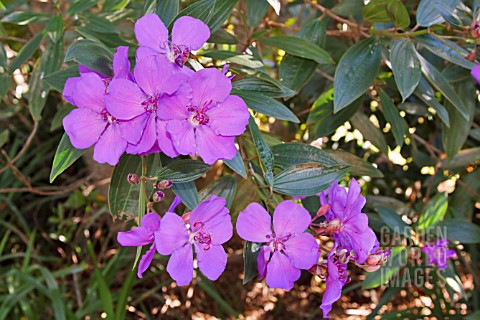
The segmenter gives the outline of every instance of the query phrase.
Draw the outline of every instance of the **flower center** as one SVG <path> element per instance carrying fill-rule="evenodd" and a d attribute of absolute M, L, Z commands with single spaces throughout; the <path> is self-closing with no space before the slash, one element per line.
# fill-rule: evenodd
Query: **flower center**
<path fill-rule="evenodd" d="M 213 101 L 210 100 L 202 104 L 201 108 L 195 107 L 189 107 L 187 110 L 192 113 L 191 114 L 188 120 L 191 123 L 193 127 L 197 127 L 197 126 L 206 124 L 209 122 L 209 118 L 206 112 L 211 105 Z"/>
<path fill-rule="evenodd" d="M 184 45 L 176 45 L 169 41 L 168 41 L 161 43 L 160 48 L 166 51 L 166 55 L 168 59 L 172 62 L 176 64 L 180 67 L 182 67 L 188 59 L 188 58 L 190 54 L 190 48 Z"/>
<path fill-rule="evenodd" d="M 209 250 L 211 246 L 212 241 L 210 233 L 206 232 L 204 229 L 205 224 L 202 222 L 195 222 L 193 225 L 193 230 L 197 230 L 190 233 L 189 239 L 190 243 L 197 242 L 200 244 L 204 245 L 203 248 L 205 250 Z"/>
<path fill-rule="evenodd" d="M 290 232 L 283 236 L 279 237 L 278 237 L 273 233 L 270 235 L 266 235 L 267 239 L 271 239 L 268 243 L 268 244 L 275 253 L 277 251 L 284 252 L 286 249 L 285 243 L 291 236 Z"/>
<path fill-rule="evenodd" d="M 117 119 L 112 116 L 112 115 L 108 113 L 108 111 L 104 109 L 101 113 L 101 115 L 102 119 L 106 121 L 110 124 L 112 124 L 112 123 L 117 121 Z"/>
<path fill-rule="evenodd" d="M 144 101 L 142 103 L 146 112 L 155 112 L 157 109 L 158 96 L 148 96 L 148 98 Z"/>
<path fill-rule="evenodd" d="M 328 222 L 326 228 L 326 232 L 329 234 L 333 234 L 339 231 L 342 231 L 343 227 L 341 220 L 340 221 L 339 217 Z"/>

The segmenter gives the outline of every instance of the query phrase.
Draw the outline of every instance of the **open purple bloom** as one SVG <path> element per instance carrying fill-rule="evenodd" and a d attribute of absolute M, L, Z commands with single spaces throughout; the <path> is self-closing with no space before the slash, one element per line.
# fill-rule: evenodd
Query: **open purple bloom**
<path fill-rule="evenodd" d="M 225 269 L 227 260 L 226 252 L 221 245 L 226 242 L 232 237 L 233 231 L 229 210 L 225 207 L 226 203 L 225 199 L 212 195 L 210 199 L 199 204 L 191 213 L 187 225 L 181 217 L 172 212 L 167 212 L 163 218 L 160 228 L 155 234 L 155 241 L 158 252 L 163 255 L 171 255 L 170 259 L 167 266 L 167 271 L 174 280 L 181 286 L 189 284 L 193 277 L 193 247 L 194 247 L 200 271 L 210 280 L 217 280 Z"/>
<path fill-rule="evenodd" d="M 445 269 L 447 265 L 447 259 L 456 257 L 456 251 L 448 249 L 448 240 L 442 238 L 438 239 L 435 245 L 431 245 L 427 243 L 423 246 L 422 251 L 427 254 L 428 259 L 427 264 L 432 266 L 436 266 L 440 269 Z"/>
<path fill-rule="evenodd" d="M 154 240 L 154 233 L 159 229 L 161 224 L 161 220 L 159 216 L 155 213 L 149 213 L 142 218 L 140 226 L 126 232 L 119 232 L 117 236 L 117 241 L 123 246 L 143 246 L 151 244 L 150 248 L 147 251 L 142 257 L 139 263 L 137 274 L 138 277 L 141 278 L 143 273 L 149 266 L 155 254 L 156 248 Z"/>
<path fill-rule="evenodd" d="M 276 206 L 273 217 L 273 231 L 272 227 L 272 219 L 266 210 L 259 203 L 251 203 L 238 216 L 236 228 L 240 237 L 248 241 L 266 244 L 261 247 L 257 260 L 259 278 L 263 279 L 266 275 L 266 282 L 269 287 L 289 290 L 293 288 L 295 282 L 301 275 L 300 269 L 307 270 L 318 262 L 319 254 L 319 246 L 314 237 L 305 231 L 309 226 L 311 218 L 307 210 L 292 201 L 284 201 Z"/>
<path fill-rule="evenodd" d="M 240 135 L 244 132 L 250 115 L 247 106 L 241 98 L 230 94 L 232 85 L 230 80 L 218 70 L 213 68 L 206 68 L 195 73 L 188 78 L 188 85 L 193 89 L 190 101 L 178 93 L 167 98 L 159 106 L 159 118 L 167 121 L 166 129 L 172 140 L 175 150 L 180 154 L 185 155 L 198 153 L 206 163 L 211 164 L 220 159 L 232 159 L 237 151 L 235 145 L 235 136 Z"/>
<path fill-rule="evenodd" d="M 349 279 L 347 271 L 347 264 L 343 263 L 335 258 L 334 249 L 328 255 L 327 267 L 326 288 L 323 295 L 321 307 L 323 314 L 323 318 L 330 318 L 328 315 L 332 308 L 332 304 L 336 302 L 341 296 L 343 286 L 346 284 Z"/>
<path fill-rule="evenodd" d="M 360 264 L 364 263 L 377 241 L 376 235 L 368 225 L 368 216 L 361 211 L 366 201 L 364 197 L 360 194 L 361 190 L 357 181 L 352 179 L 348 192 L 343 188 L 339 186 L 337 182 L 332 183 L 331 187 L 320 195 L 321 205 L 330 204 L 330 208 L 325 215 L 326 230 L 330 233 L 340 249 L 345 249 L 348 251 L 353 251 L 356 262 Z"/>
<path fill-rule="evenodd" d="M 163 55 L 167 57 L 169 61 L 180 67 L 182 67 L 187 60 L 191 51 L 200 49 L 210 36 L 210 31 L 207 25 L 200 20 L 187 16 L 181 17 L 175 21 L 172 29 L 171 40 L 169 40 L 168 30 L 160 19 L 156 14 L 147 14 L 135 23 L 135 34 L 140 46 L 137 51 L 137 59 L 141 59 L 148 56 L 157 55 Z"/>
<path fill-rule="evenodd" d="M 110 84 L 108 92 L 105 97 L 106 108 L 114 117 L 123 121 L 121 125 L 123 138 L 129 143 L 126 153 L 137 154 L 146 154 L 161 150 L 170 157 L 178 156 L 166 131 L 166 122 L 161 120 L 157 116 L 159 106 L 164 102 L 161 101 L 174 95 L 179 95 L 178 100 L 182 103 L 189 103 L 191 89 L 184 82 L 184 74 L 176 72 L 174 66 L 161 56 L 149 56 L 137 62 L 134 71 L 135 82 L 125 79 L 113 79 Z"/>
<path fill-rule="evenodd" d="M 471 74 L 475 80 L 479 83 L 480 83 L 480 65 L 476 65 L 471 71 Z"/>
<path fill-rule="evenodd" d="M 78 108 L 71 111 L 63 120 L 63 125 L 66 133 L 69 137 L 72 144 L 75 148 L 84 149 L 95 145 L 93 159 L 100 163 L 107 163 L 114 165 L 118 163 L 120 157 L 127 148 L 127 141 L 123 139 L 120 128 L 120 124 L 118 120 L 107 111 L 104 104 L 104 96 L 106 88 L 105 82 L 95 73 L 85 73 L 76 81 L 75 88 L 72 95 L 72 100 Z"/>

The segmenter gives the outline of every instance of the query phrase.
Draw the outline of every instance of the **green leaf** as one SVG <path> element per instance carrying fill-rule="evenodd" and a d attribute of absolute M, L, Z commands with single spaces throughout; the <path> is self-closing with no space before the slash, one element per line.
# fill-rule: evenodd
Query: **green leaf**
<path fill-rule="evenodd" d="M 451 241 L 458 241 L 466 244 L 471 243 L 480 243 L 480 227 L 473 223 L 465 220 L 455 219 L 447 219 L 449 220 L 440 221 L 437 225 L 437 227 L 442 228 L 446 228 L 446 237 Z"/>
<path fill-rule="evenodd" d="M 252 77 L 248 77 L 246 78 L 232 83 L 233 89 L 236 91 L 240 91 L 248 95 L 252 93 L 257 94 L 262 94 L 262 95 L 274 98 L 291 97 L 296 93 L 294 91 L 285 86 L 281 83 L 275 83 L 258 78 Z"/>
<path fill-rule="evenodd" d="M 342 165 L 338 165 L 334 167 L 327 167 L 319 163 L 314 162 L 312 163 L 304 163 L 291 166 L 274 177 L 273 191 L 278 193 L 287 195 L 306 196 L 312 196 L 328 188 L 332 182 L 340 179 L 348 172 L 349 167 Z"/>
<path fill-rule="evenodd" d="M 206 41 L 210 43 L 221 44 L 237 44 L 240 42 L 239 41 L 235 36 L 223 29 L 219 29 L 210 35 L 212 36 Z"/>
<path fill-rule="evenodd" d="M 351 104 L 339 112 L 334 114 L 333 107 L 333 88 L 331 88 L 318 97 L 314 103 L 307 119 L 307 124 L 310 125 L 309 131 L 313 136 L 315 138 L 326 136 L 334 132 L 343 124 L 355 114 L 360 106 L 363 99 L 362 97 L 356 100 Z"/>
<path fill-rule="evenodd" d="M 410 18 L 409 13 L 407 9 L 403 3 L 399 0 L 392 0 L 394 1 L 389 1 L 386 7 L 386 11 L 389 16 L 399 28 L 405 29 L 406 28 L 410 25 Z"/>
<path fill-rule="evenodd" d="M 274 165 L 283 169 L 284 169 L 296 164 L 309 163 L 318 163 L 326 167 L 331 167 L 339 165 L 339 162 L 329 154 L 316 147 L 301 143 L 294 142 L 290 143 L 286 143 L 273 146 L 271 150 L 274 156 Z"/>
<path fill-rule="evenodd" d="M 221 178 L 208 185 L 203 189 L 199 192 L 199 196 L 200 202 L 202 202 L 209 199 L 211 195 L 215 195 L 224 199 L 227 201 L 226 207 L 230 209 L 234 199 L 237 187 L 237 183 L 235 178 L 231 175 L 228 175 Z"/>
<path fill-rule="evenodd" d="M 108 51 L 112 50 L 109 48 L 115 48 L 119 46 L 133 46 L 133 44 L 122 39 L 117 34 L 109 33 L 100 33 L 93 30 L 87 27 L 83 27 L 79 26 L 80 27 L 76 27 L 76 31 L 83 37 L 87 40 L 91 40 L 100 45 L 100 46 L 104 46 Z"/>
<path fill-rule="evenodd" d="M 394 75 L 395 81 L 400 92 L 404 101 L 413 93 L 419 82 L 421 77 L 421 67 L 420 62 L 416 54 L 414 44 L 406 39 L 400 39 L 398 40 L 394 40 L 391 47 L 390 58 Z"/>
<path fill-rule="evenodd" d="M 422 100 L 426 105 L 431 107 L 436 110 L 437 113 L 441 120 L 445 125 L 445 126 L 450 127 L 450 121 L 449 114 L 446 108 L 436 100 L 435 92 L 428 82 L 425 78 L 421 77 L 420 81 L 417 87 L 413 93 Z"/>
<path fill-rule="evenodd" d="M 263 67 L 263 62 L 256 60 L 253 56 L 245 54 L 240 54 L 236 52 L 219 50 L 215 50 L 213 51 L 207 51 L 199 53 L 199 55 L 217 60 L 225 60 L 226 62 L 245 66 L 254 69 Z"/>
<path fill-rule="evenodd" d="M 357 156 L 349 152 L 341 150 L 324 150 L 328 153 L 334 157 L 339 162 L 350 166 L 351 168 L 349 172 L 351 175 L 358 176 L 368 176 L 374 178 L 382 178 L 384 177 L 383 173 L 369 162 L 364 160 Z"/>
<path fill-rule="evenodd" d="M 261 39 L 260 42 L 267 45 L 279 48 L 292 55 L 297 56 L 303 58 L 312 60 L 320 64 L 329 64 L 334 62 L 330 55 L 323 49 L 313 43 L 312 42 L 302 38 L 291 36 L 274 36 L 276 37 L 265 38 Z"/>
<path fill-rule="evenodd" d="M 400 268 L 404 267 L 405 263 L 407 260 L 407 251 L 406 247 L 402 246 L 397 246 L 392 249 L 392 252 L 388 258 L 387 262 L 381 266 L 379 270 L 372 272 L 367 273 L 365 279 L 362 283 L 362 290 L 366 290 L 378 287 L 386 283 L 396 274 L 400 271 Z"/>
<path fill-rule="evenodd" d="M 18 53 L 16 57 L 12 61 L 10 64 L 8 69 L 10 74 L 11 74 L 23 64 L 24 64 L 27 59 L 29 59 L 39 46 L 45 34 L 46 33 L 40 32 L 28 41 L 22 48 Z"/>
<path fill-rule="evenodd" d="M 96 32 L 108 34 L 109 37 L 112 34 L 118 34 L 120 33 L 116 26 L 110 21 L 108 19 L 98 15 L 86 12 L 81 15 L 81 19 L 84 23 L 85 27 Z"/>
<path fill-rule="evenodd" d="M 75 107 L 70 104 L 67 103 L 66 105 L 60 105 L 51 122 L 50 131 L 53 131 L 61 127 L 62 127 L 62 123 L 65 116 L 69 114 L 71 111 L 75 109 Z"/>
<path fill-rule="evenodd" d="M 469 53 L 468 51 L 451 41 L 447 39 L 437 37 L 437 36 L 426 34 L 415 37 L 414 40 L 419 43 L 424 47 L 437 56 L 464 68 L 471 70 L 476 64 L 465 58 Z"/>
<path fill-rule="evenodd" d="M 285 120 L 290 121 L 295 123 L 299 123 L 300 121 L 290 109 L 278 101 L 262 94 L 251 92 L 246 92 L 238 91 L 233 93 L 237 95 L 242 98 L 248 107 L 254 111 L 261 113 L 267 116 L 273 117 L 281 120 Z"/>
<path fill-rule="evenodd" d="M 82 156 L 86 149 L 79 150 L 73 147 L 68 136 L 65 134 L 63 134 L 56 151 L 53 162 L 50 174 L 50 184 L 62 173 L 67 169 L 81 156 Z"/>
<path fill-rule="evenodd" d="M 417 224 L 419 230 L 423 230 L 434 225 L 443 219 L 447 211 L 448 205 L 447 195 L 442 193 L 438 193 L 430 200 L 425 209 L 420 216 Z"/>
<path fill-rule="evenodd" d="M 407 134 L 408 126 L 404 118 L 401 117 L 399 112 L 389 96 L 382 90 L 380 90 L 379 95 L 383 113 L 386 119 L 391 125 L 393 134 L 397 145 L 402 146 L 404 142 L 404 135 Z"/>
<path fill-rule="evenodd" d="M 244 272 L 243 285 L 254 279 L 258 274 L 257 262 L 257 258 L 259 253 L 260 245 L 252 242 L 246 241 L 244 247 L 243 253 L 244 263 Z"/>
<path fill-rule="evenodd" d="M 154 2 L 156 3 L 155 13 L 159 16 L 163 23 L 167 26 L 172 22 L 177 15 L 179 11 L 179 0 L 162 0 Z"/>
<path fill-rule="evenodd" d="M 183 183 L 193 181 L 200 177 L 208 171 L 211 167 L 201 161 L 186 159 L 188 160 L 181 160 L 173 162 L 164 167 L 160 169 L 156 176 L 158 180 L 163 180 L 168 179 L 175 183 Z"/>
<path fill-rule="evenodd" d="M 12 78 L 8 73 L 0 73 L 0 99 L 1 99 L 5 98 L 10 88 L 10 86 Z"/>
<path fill-rule="evenodd" d="M 390 229 L 399 234 L 404 236 L 409 239 L 412 237 L 413 231 L 411 227 L 402 220 L 399 214 L 394 210 L 390 208 L 384 207 L 380 207 L 376 209 L 376 210 L 381 218 Z"/>
<path fill-rule="evenodd" d="M 263 167 L 264 177 L 266 182 L 269 186 L 273 186 L 274 181 L 273 176 L 274 157 L 273 153 L 267 144 L 262 136 L 258 127 L 256 124 L 254 119 L 250 116 L 248 126 L 250 130 L 257 152 L 260 157 Z"/>
<path fill-rule="evenodd" d="M 8 140 L 9 138 L 9 131 L 10 130 L 7 129 L 3 130 L 0 134 L 0 148 L 2 148 Z"/>
<path fill-rule="evenodd" d="M 50 38 L 53 42 L 57 42 L 61 40 L 63 40 L 64 24 L 62 17 L 58 15 L 54 15 L 49 21 L 47 27 L 47 33 Z"/>
<path fill-rule="evenodd" d="M 228 167 L 241 176 L 245 179 L 249 178 L 248 177 L 243 160 L 241 155 L 239 151 L 238 150 L 234 158 L 229 160 L 224 160 L 224 162 Z"/>
<path fill-rule="evenodd" d="M 67 11 L 67 15 L 71 17 L 80 12 L 84 11 L 89 8 L 98 4 L 98 0 L 75 0 L 70 6 Z"/>
<path fill-rule="evenodd" d="M 365 20 L 371 22 L 388 22 L 392 21 L 392 18 L 387 11 L 387 5 L 392 0 L 371 0 L 363 9 L 363 15 Z"/>
<path fill-rule="evenodd" d="M 445 21 L 438 10 L 436 8 L 436 2 L 431 0 L 421 0 L 421 1 L 418 7 L 416 16 L 418 24 L 423 27 L 428 27 L 435 24 L 439 24 Z M 443 0 L 442 3 L 446 5 L 449 9 L 453 10 L 457 5 L 459 1 L 457 0 Z"/>
<path fill-rule="evenodd" d="M 442 168 L 449 169 L 462 168 L 474 163 L 480 160 L 480 146 L 475 148 L 463 149 L 456 154 L 451 160 L 445 159 L 442 160 Z"/>
<path fill-rule="evenodd" d="M 39 23 L 48 21 L 50 15 L 36 12 L 16 11 L 7 15 L 0 20 L 1 22 L 6 23 L 11 23 L 19 25 L 27 25 L 33 23 Z"/>
<path fill-rule="evenodd" d="M 113 53 L 101 45 L 94 41 L 90 40 L 78 40 L 71 45 L 67 50 L 64 61 L 66 62 L 70 61 L 74 61 L 102 74 L 106 76 L 110 76 L 113 74 L 112 65 L 113 57 Z"/>
<path fill-rule="evenodd" d="M 349 120 L 355 129 L 359 130 L 362 135 L 363 135 L 364 139 L 369 141 L 383 153 L 388 156 L 388 145 L 383 134 L 381 130 L 374 125 L 364 113 L 358 111 Z"/>
<path fill-rule="evenodd" d="M 62 93 L 66 82 L 69 78 L 77 77 L 81 76 L 78 70 L 78 66 L 74 66 L 69 68 L 61 70 L 56 71 L 47 75 L 43 78 L 43 81 L 48 84 L 51 88 L 56 90 Z"/>
<path fill-rule="evenodd" d="M 183 16 L 190 16 L 201 20 L 208 25 L 210 21 L 214 11 L 215 5 L 215 0 L 200 0 L 202 1 L 195 2 L 180 12 L 176 17 L 174 21 Z M 173 22 L 169 25 L 172 26 Z"/>
<path fill-rule="evenodd" d="M 199 195 L 194 182 L 192 180 L 191 182 L 183 183 L 174 183 L 172 187 L 172 189 L 175 193 L 177 195 L 181 198 L 183 203 L 189 208 L 193 210 L 199 203 Z"/>
<path fill-rule="evenodd" d="M 6 52 L 2 42 L 0 42 L 0 67 L 4 69 L 2 71 L 0 68 L 1 72 L 2 74 L 7 67 L 8 60 Z"/>
<path fill-rule="evenodd" d="M 227 20 L 236 4 L 237 4 L 238 0 L 215 0 L 215 8 L 211 18 L 207 25 L 208 25 L 212 33 L 218 30 L 223 24 Z"/>
<path fill-rule="evenodd" d="M 365 39 L 348 49 L 342 57 L 336 69 L 334 84 L 334 113 L 339 112 L 365 93 L 376 77 L 380 68 L 381 56 L 381 47 L 373 37 Z"/>
<path fill-rule="evenodd" d="M 250 0 L 246 0 L 248 26 L 252 28 L 256 27 L 260 22 L 261 20 L 266 14 L 268 10 L 269 6 L 267 2 L 266 1 Z"/>

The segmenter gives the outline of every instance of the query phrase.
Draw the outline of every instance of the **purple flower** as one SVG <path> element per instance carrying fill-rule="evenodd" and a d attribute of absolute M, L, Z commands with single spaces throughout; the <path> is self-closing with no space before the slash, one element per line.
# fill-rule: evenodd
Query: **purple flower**
<path fill-rule="evenodd" d="M 347 263 L 342 263 L 339 259 L 335 259 L 334 250 L 333 250 L 328 254 L 327 269 L 326 284 L 326 288 L 323 295 L 321 307 L 320 308 L 322 309 L 324 318 L 330 318 L 328 315 L 332 308 L 332 304 L 336 302 L 341 296 L 343 286 L 349 281 L 349 277 L 347 271 Z"/>
<path fill-rule="evenodd" d="M 318 262 L 319 254 L 319 246 L 314 237 L 305 231 L 309 226 L 311 218 L 307 210 L 292 201 L 284 201 L 276 206 L 273 217 L 273 231 L 272 227 L 272 219 L 266 210 L 258 203 L 250 203 L 246 209 L 239 214 L 236 226 L 237 232 L 240 237 L 248 241 L 266 244 L 261 247 L 257 260 L 259 279 L 266 277 L 267 286 L 288 290 L 292 289 L 296 280 L 300 277 L 300 269 L 307 270 Z"/>
<path fill-rule="evenodd" d="M 140 46 L 137 51 L 137 59 L 141 59 L 145 57 L 159 54 L 167 57 L 169 61 L 175 64 L 181 68 L 187 60 L 191 51 L 200 49 L 210 36 L 210 31 L 207 25 L 197 19 L 187 16 L 182 17 L 176 20 L 172 28 L 171 41 L 169 40 L 168 31 L 164 24 L 156 14 L 147 14 L 135 23 L 135 34 Z"/>
<path fill-rule="evenodd" d="M 435 245 L 431 245 L 427 243 L 423 246 L 422 251 L 427 254 L 428 259 L 427 264 L 432 266 L 436 266 L 440 269 L 445 269 L 447 265 L 447 259 L 456 257 L 456 251 L 448 249 L 448 240 L 442 238 L 438 239 Z"/>
<path fill-rule="evenodd" d="M 191 100 L 178 94 L 167 97 L 159 107 L 159 118 L 167 121 L 166 129 L 172 140 L 175 150 L 180 154 L 185 155 L 198 153 L 206 163 L 212 164 L 219 159 L 232 159 L 237 151 L 235 145 L 235 136 L 240 135 L 245 131 L 250 116 L 247 106 L 241 98 L 230 94 L 232 85 L 230 80 L 218 70 L 213 68 L 205 68 L 189 76 L 188 83 L 192 90 Z"/>
<path fill-rule="evenodd" d="M 138 277 L 141 278 L 143 273 L 149 266 L 155 254 L 156 248 L 154 240 L 154 233 L 159 229 L 161 224 L 161 220 L 159 216 L 155 213 L 149 213 L 142 218 L 140 226 L 133 229 L 127 232 L 119 232 L 117 236 L 117 241 L 123 246 L 144 246 L 150 244 L 152 244 L 145 254 L 142 257 L 139 263 L 137 274 Z"/>
<path fill-rule="evenodd" d="M 480 83 L 480 65 L 476 65 L 471 71 L 471 74 L 475 80 L 479 83 Z"/>
<path fill-rule="evenodd" d="M 332 183 L 331 187 L 320 195 L 321 205 L 330 204 L 330 208 L 325 215 L 326 231 L 330 234 L 338 245 L 339 249 L 345 249 L 348 251 L 353 251 L 356 262 L 360 264 L 364 263 L 377 241 L 376 236 L 372 229 L 368 225 L 368 216 L 361 211 L 366 201 L 364 197 L 360 194 L 361 190 L 357 181 L 353 178 L 347 191 L 339 186 L 337 182 Z"/>
<path fill-rule="evenodd" d="M 168 102 L 167 98 L 177 95 L 176 102 L 185 104 L 189 103 L 191 89 L 184 82 L 186 75 L 176 72 L 174 66 L 161 56 L 151 56 L 138 61 L 134 69 L 134 77 L 136 82 L 126 79 L 115 79 L 111 81 L 108 92 L 105 97 L 106 109 L 116 118 L 122 120 L 122 137 L 129 142 L 127 153 L 136 154 L 145 154 L 162 151 L 170 157 L 178 156 L 166 131 L 166 122 L 158 119 L 158 109 L 163 103 Z"/>
<path fill-rule="evenodd" d="M 163 255 L 171 255 L 170 259 L 167 266 L 167 271 L 174 280 L 181 286 L 189 284 L 193 277 L 193 253 L 192 248 L 195 247 L 195 250 L 199 269 L 209 280 L 216 280 L 222 274 L 226 267 L 227 257 L 222 245 L 232 237 L 233 229 L 228 209 L 225 207 L 226 203 L 225 199 L 212 195 L 210 199 L 199 204 L 191 213 L 187 224 L 181 217 L 172 212 L 167 212 L 163 218 L 162 223 L 159 229 L 155 234 L 155 241 L 158 252 Z"/>

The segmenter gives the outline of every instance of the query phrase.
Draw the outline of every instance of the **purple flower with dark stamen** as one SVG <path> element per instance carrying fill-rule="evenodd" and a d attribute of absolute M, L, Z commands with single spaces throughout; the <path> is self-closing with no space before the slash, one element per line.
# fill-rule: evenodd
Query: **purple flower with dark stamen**
<path fill-rule="evenodd" d="M 232 159 L 237 151 L 235 145 L 235 136 L 240 135 L 244 132 L 250 115 L 247 106 L 241 98 L 230 94 L 231 88 L 231 82 L 226 76 L 216 69 L 212 68 L 206 68 L 195 73 L 188 78 L 188 84 L 192 90 L 191 101 L 179 94 L 167 97 L 159 107 L 159 118 L 167 121 L 166 129 L 172 140 L 175 150 L 180 154 L 185 155 L 189 154 L 194 155 L 198 153 L 206 163 L 211 164 L 220 159 Z"/>
<path fill-rule="evenodd" d="M 305 231 L 310 226 L 311 218 L 307 210 L 292 201 L 284 201 L 276 206 L 273 217 L 273 231 L 272 227 L 272 219 L 266 210 L 259 203 L 252 203 L 243 211 L 238 216 L 236 228 L 240 237 L 248 241 L 266 244 L 261 247 L 257 260 L 259 279 L 266 277 L 266 282 L 269 287 L 289 290 L 293 288 L 295 282 L 301 275 L 300 269 L 308 270 L 319 261 L 319 246 L 314 237 Z"/>
<path fill-rule="evenodd" d="M 348 251 L 353 251 L 356 262 L 360 264 L 364 263 L 377 241 L 376 236 L 372 229 L 368 225 L 368 216 L 361 211 L 366 201 L 364 197 L 360 194 L 361 190 L 357 181 L 352 179 L 348 192 L 343 188 L 339 186 L 337 182 L 332 183 L 331 187 L 320 195 L 321 205 L 331 204 L 330 208 L 325 215 L 326 231 L 331 234 L 340 249 L 345 249 Z"/>
<path fill-rule="evenodd" d="M 123 138 L 129 142 L 127 153 L 144 155 L 149 153 L 162 151 L 170 157 L 178 156 L 166 131 L 166 122 L 157 118 L 159 106 L 163 103 L 161 99 L 170 99 L 174 96 L 179 96 L 175 98 L 181 103 L 187 104 L 191 98 L 191 89 L 186 83 L 186 75 L 176 72 L 174 66 L 161 56 L 149 56 L 137 62 L 134 71 L 135 82 L 125 79 L 115 79 L 110 83 L 108 92 L 105 97 L 106 109 L 116 118 L 125 121 L 121 123 Z"/>
<path fill-rule="evenodd" d="M 141 59 L 148 56 L 157 55 L 163 55 L 167 57 L 169 61 L 180 67 L 187 61 L 191 51 L 199 50 L 210 37 L 210 31 L 207 25 L 200 20 L 187 16 L 181 17 L 175 21 L 172 29 L 171 40 L 169 40 L 168 31 L 164 24 L 156 14 L 147 14 L 135 23 L 135 34 L 140 46 L 137 51 L 137 59 Z"/>
<path fill-rule="evenodd" d="M 422 251 L 427 254 L 428 259 L 427 264 L 432 266 L 436 266 L 440 269 L 444 270 L 447 265 L 447 259 L 456 257 L 456 251 L 448 249 L 448 240 L 442 238 L 438 239 L 435 245 L 431 245 L 427 243 L 423 246 Z"/>
<path fill-rule="evenodd" d="M 161 220 L 159 216 L 155 213 L 149 213 L 142 218 L 140 226 L 126 232 L 119 232 L 117 236 L 117 241 L 123 246 L 143 246 L 151 244 L 150 248 L 147 251 L 142 257 L 139 263 L 137 274 L 138 278 L 142 278 L 143 273 L 149 266 L 155 254 L 156 248 L 154 237 L 154 233 L 159 229 L 161 224 Z"/>
<path fill-rule="evenodd" d="M 323 318 L 330 318 L 328 315 L 332 308 L 332 304 L 336 302 L 341 296 L 343 286 L 349 281 L 349 277 L 347 271 L 347 264 L 342 262 L 335 258 L 334 249 L 328 254 L 328 260 L 326 264 L 327 270 L 326 284 L 326 288 L 323 295 L 321 307 L 323 314 Z"/>
<path fill-rule="evenodd" d="M 167 266 L 167 271 L 174 280 L 181 286 L 189 284 L 193 277 L 193 253 L 192 248 L 194 247 L 200 271 L 210 280 L 217 280 L 226 268 L 227 257 L 222 245 L 232 237 L 233 231 L 229 210 L 225 207 L 226 203 L 225 199 L 212 195 L 210 199 L 201 203 L 191 212 L 187 223 L 179 216 L 172 212 L 167 212 L 163 218 L 160 228 L 155 234 L 155 241 L 158 252 L 163 255 L 171 255 L 170 259 Z"/>

